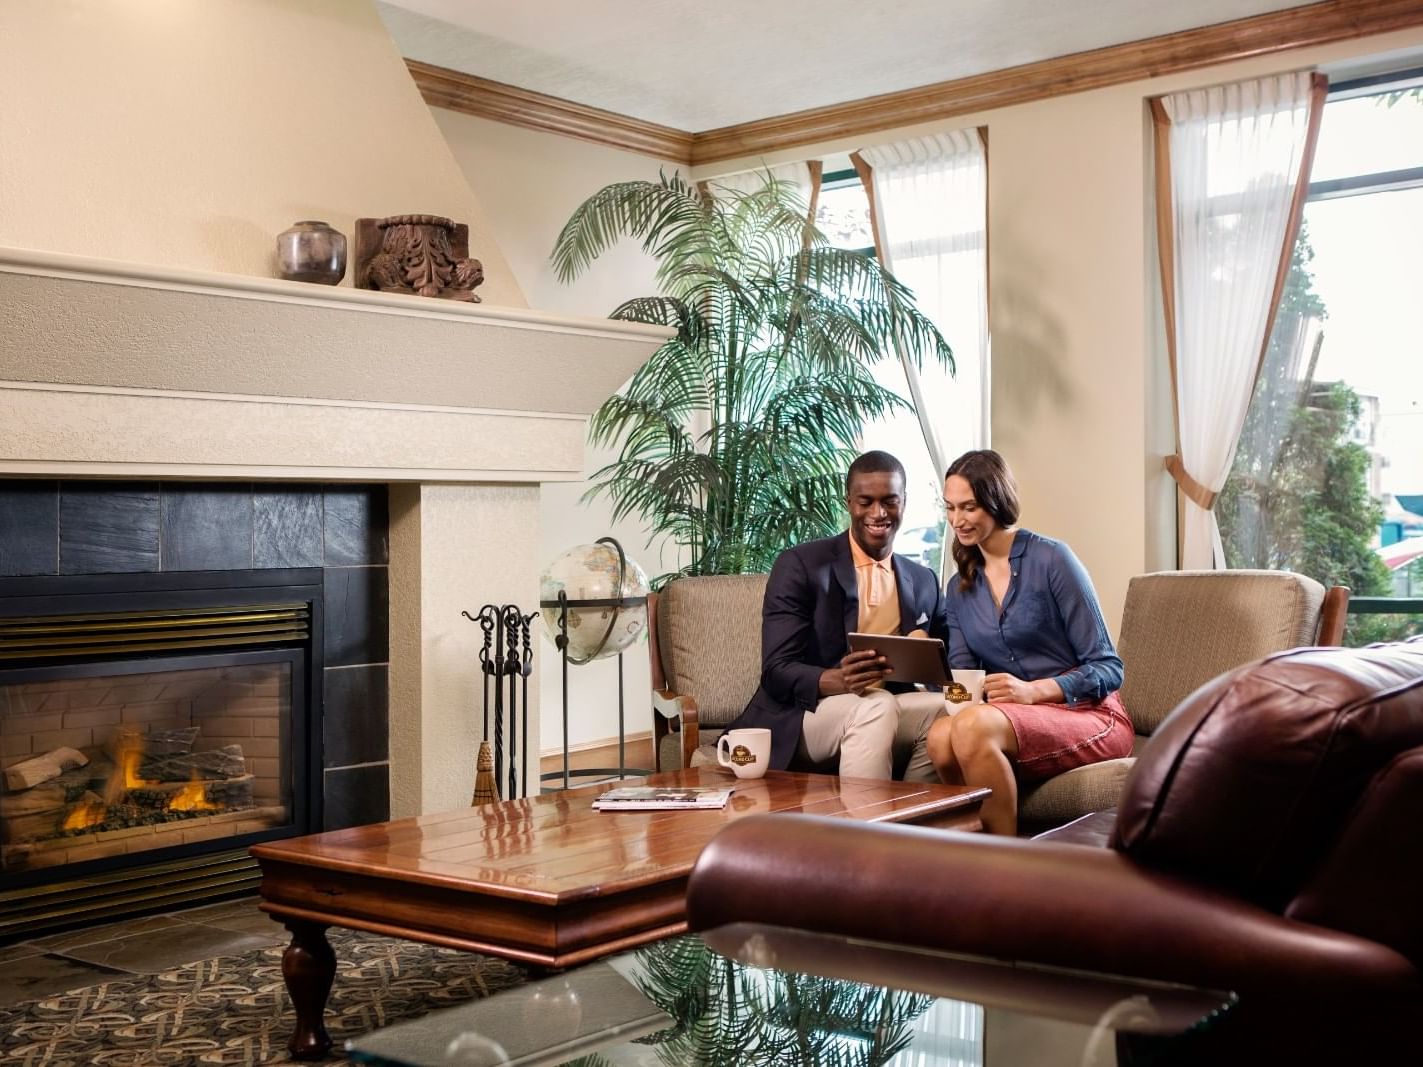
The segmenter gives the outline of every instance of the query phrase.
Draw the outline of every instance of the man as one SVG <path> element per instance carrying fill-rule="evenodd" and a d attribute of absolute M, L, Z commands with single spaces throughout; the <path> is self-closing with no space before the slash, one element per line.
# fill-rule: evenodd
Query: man
<path fill-rule="evenodd" d="M 763 606 L 763 662 L 760 686 L 745 710 L 728 728 L 765 727 L 772 729 L 771 768 L 826 766 L 838 756 L 841 776 L 888 779 L 897 772 L 907 780 L 938 781 L 924 744 L 930 724 L 946 711 L 942 693 L 917 691 L 888 677 L 883 657 L 872 651 L 849 651 L 847 634 L 852 631 L 948 638 L 938 577 L 929 569 L 891 552 L 905 500 L 905 473 L 901 462 L 887 453 L 873 450 L 858 457 L 849 468 L 845 488 L 851 526 L 846 533 L 796 546 L 780 554 L 768 579 Z"/>

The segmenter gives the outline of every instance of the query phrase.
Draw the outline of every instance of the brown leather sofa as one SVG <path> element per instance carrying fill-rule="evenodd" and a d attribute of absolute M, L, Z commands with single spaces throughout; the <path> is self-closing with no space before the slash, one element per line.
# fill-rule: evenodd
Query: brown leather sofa
<path fill-rule="evenodd" d="M 1373 1053 L 1396 1037 L 1410 1042 L 1398 1063 L 1419 1057 L 1411 1023 L 1423 1000 L 1423 637 L 1363 649 L 1303 648 L 1273 655 L 1228 673 L 1190 694 L 1157 730 L 1130 773 L 1108 847 L 992 837 L 900 826 L 851 824 L 830 817 L 758 816 L 729 825 L 703 852 L 689 881 L 688 914 L 693 930 L 747 921 L 987 957 L 1231 990 L 1240 997 L 1236 1011 L 1216 1032 L 1256 1056 L 1291 1048 L 1308 1063 L 1322 1050 Z"/>

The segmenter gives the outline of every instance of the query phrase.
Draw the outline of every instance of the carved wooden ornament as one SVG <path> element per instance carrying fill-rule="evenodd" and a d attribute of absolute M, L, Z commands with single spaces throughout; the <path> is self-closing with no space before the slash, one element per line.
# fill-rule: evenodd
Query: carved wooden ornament
<path fill-rule="evenodd" d="M 440 216 L 428 215 L 399 215 L 383 218 L 361 218 L 356 220 L 355 247 L 355 285 L 361 288 L 480 303 L 481 298 L 472 291 L 484 281 L 482 262 L 468 256 L 468 226 Z"/>

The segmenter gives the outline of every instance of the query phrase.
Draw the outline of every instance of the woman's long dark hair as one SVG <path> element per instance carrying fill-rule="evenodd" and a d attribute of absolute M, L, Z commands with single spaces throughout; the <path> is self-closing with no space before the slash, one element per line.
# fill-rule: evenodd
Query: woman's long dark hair
<path fill-rule="evenodd" d="M 976 503 L 1001 527 L 1013 527 L 1019 518 L 1020 508 L 1016 483 L 1003 457 L 994 450 L 975 450 L 963 454 L 949 466 L 944 477 L 959 476 L 968 481 Z M 945 531 L 946 539 L 952 538 L 952 554 L 959 576 L 959 590 L 965 592 L 970 589 L 984 564 L 983 552 L 977 545 L 967 546 L 960 544 L 950 528 Z"/>

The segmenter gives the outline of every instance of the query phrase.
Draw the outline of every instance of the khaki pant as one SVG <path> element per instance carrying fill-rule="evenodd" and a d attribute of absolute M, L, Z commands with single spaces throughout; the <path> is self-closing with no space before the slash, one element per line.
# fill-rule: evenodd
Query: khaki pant
<path fill-rule="evenodd" d="M 805 713 L 798 755 L 813 764 L 825 764 L 838 756 L 840 776 L 885 779 L 897 777 L 909 781 L 939 781 L 925 744 L 930 725 L 947 711 L 942 692 L 891 693 L 884 690 L 873 690 L 863 696 L 844 694 L 822 698 L 815 711 Z"/>

